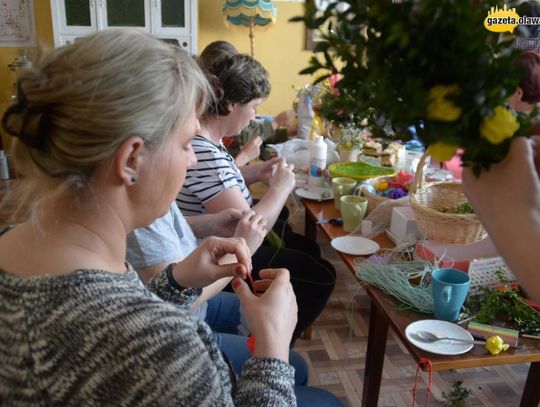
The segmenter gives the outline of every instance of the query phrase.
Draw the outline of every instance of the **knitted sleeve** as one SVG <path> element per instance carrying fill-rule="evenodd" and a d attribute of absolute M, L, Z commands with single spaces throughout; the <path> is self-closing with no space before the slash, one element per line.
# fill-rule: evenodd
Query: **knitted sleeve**
<path fill-rule="evenodd" d="M 162 271 L 150 280 L 148 284 L 148 289 L 152 292 L 157 295 L 163 300 L 172 303 L 181 308 L 189 310 L 200 296 L 202 292 L 201 288 L 196 289 L 192 288 L 186 289 L 181 289 L 176 282 L 172 281 L 169 277 L 169 272 L 174 266 L 174 264 L 170 264 L 167 268 Z"/>

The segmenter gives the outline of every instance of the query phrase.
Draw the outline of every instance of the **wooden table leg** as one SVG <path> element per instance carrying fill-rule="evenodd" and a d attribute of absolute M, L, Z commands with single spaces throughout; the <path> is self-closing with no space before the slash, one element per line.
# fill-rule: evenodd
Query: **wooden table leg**
<path fill-rule="evenodd" d="M 316 242 L 317 230 L 316 219 L 314 219 L 306 209 L 305 212 L 305 237 L 306 237 L 314 242 Z"/>
<path fill-rule="evenodd" d="M 520 407 L 525 407 L 536 406 L 540 405 L 540 362 L 532 362 L 530 365 L 528 374 L 526 382 L 524 387 L 520 405 Z"/>
<path fill-rule="evenodd" d="M 372 300 L 371 305 L 368 339 L 362 397 L 362 407 L 376 407 L 378 403 L 379 393 L 381 382 L 384 360 L 387 337 L 389 327 L 388 322 L 384 315 L 378 309 Z"/>

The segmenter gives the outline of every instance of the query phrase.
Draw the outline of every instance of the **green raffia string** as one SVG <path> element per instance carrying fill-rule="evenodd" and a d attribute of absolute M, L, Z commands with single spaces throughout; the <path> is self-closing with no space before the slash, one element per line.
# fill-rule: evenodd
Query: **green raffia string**
<path fill-rule="evenodd" d="M 417 260 L 411 260 L 412 252 L 398 247 L 391 250 L 381 251 L 379 255 L 373 256 L 368 259 L 357 260 L 355 267 L 356 276 L 365 284 L 370 284 L 376 286 L 384 292 L 398 299 L 404 304 L 399 307 L 403 307 L 427 314 L 433 314 L 433 302 L 430 276 L 433 270 L 438 267 L 427 261 Z M 411 280 L 415 281 L 414 285 Z"/>

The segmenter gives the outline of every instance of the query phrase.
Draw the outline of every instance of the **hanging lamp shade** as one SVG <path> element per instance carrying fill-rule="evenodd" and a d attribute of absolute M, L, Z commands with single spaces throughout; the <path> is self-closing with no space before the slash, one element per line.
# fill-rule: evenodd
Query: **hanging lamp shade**
<path fill-rule="evenodd" d="M 277 12 L 277 8 L 271 0 L 226 0 L 223 7 L 223 12 L 225 19 L 225 23 L 228 27 L 232 25 L 237 26 L 244 26 L 249 28 L 249 35 L 251 42 L 251 55 L 254 56 L 254 31 L 255 27 L 260 27 L 267 28 L 276 21 Z"/>

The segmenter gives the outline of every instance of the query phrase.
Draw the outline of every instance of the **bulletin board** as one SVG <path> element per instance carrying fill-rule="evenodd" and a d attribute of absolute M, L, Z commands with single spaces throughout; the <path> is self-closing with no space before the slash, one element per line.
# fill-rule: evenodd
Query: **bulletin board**
<path fill-rule="evenodd" d="M 33 0 L 0 0 L 0 47 L 21 47 L 36 46 L 34 13 Z"/>

